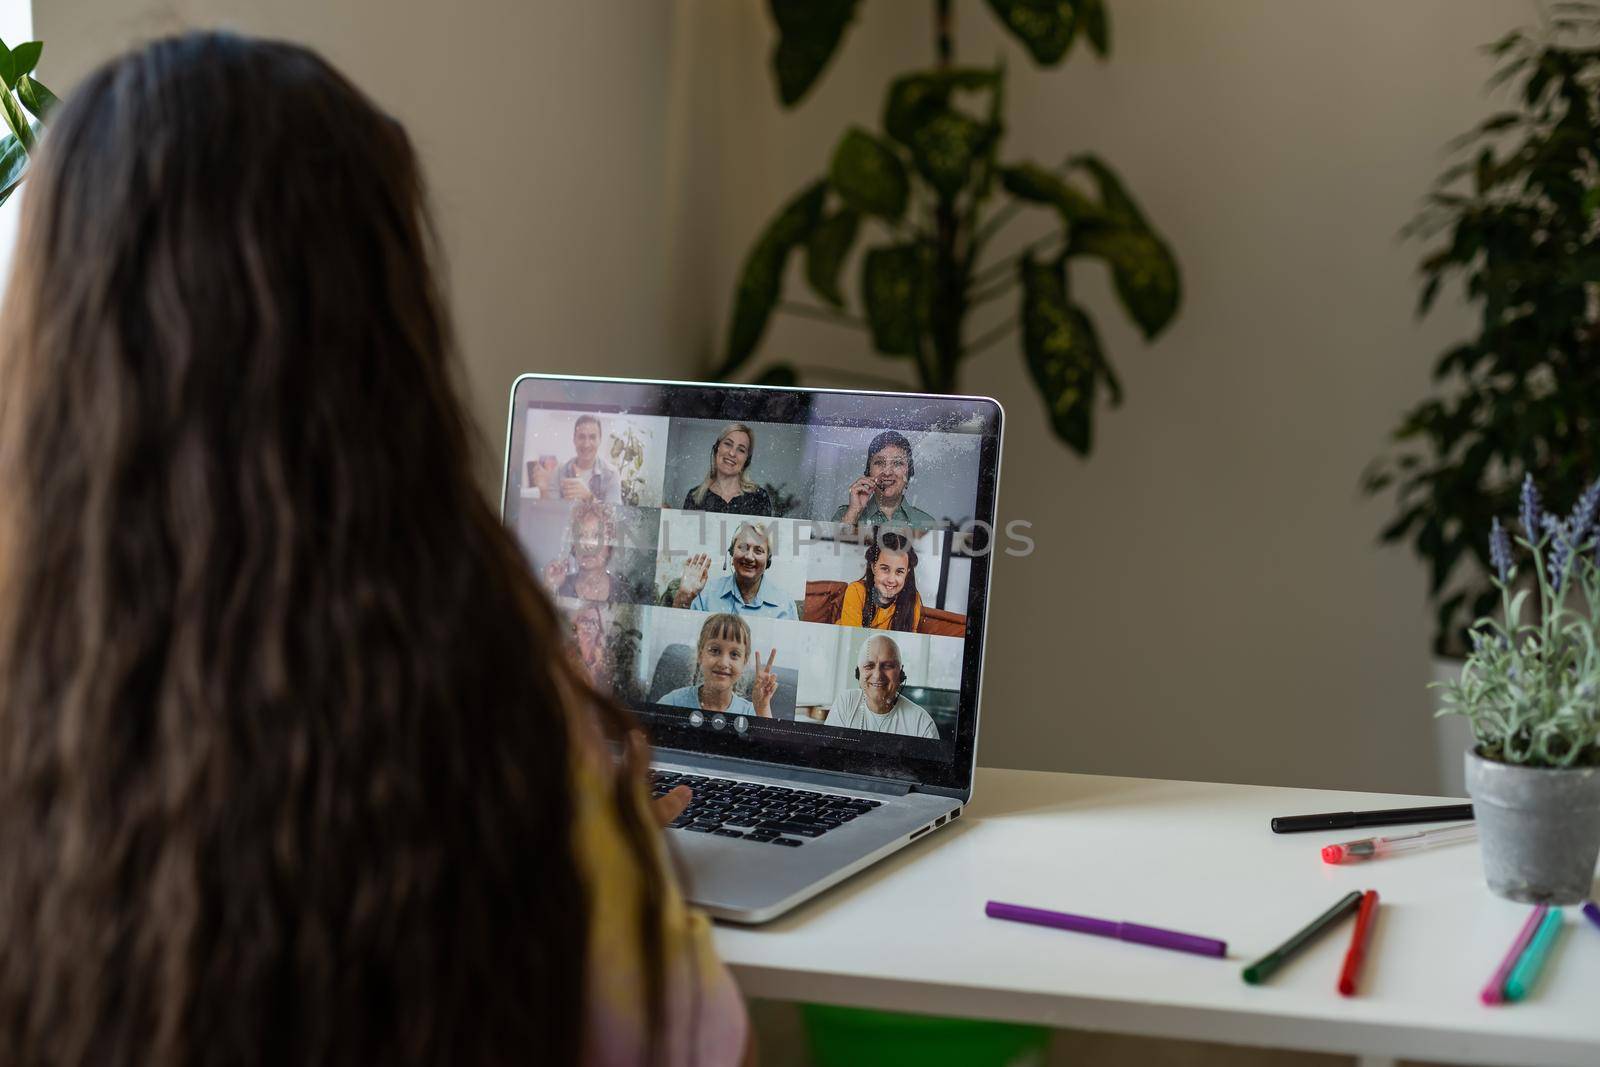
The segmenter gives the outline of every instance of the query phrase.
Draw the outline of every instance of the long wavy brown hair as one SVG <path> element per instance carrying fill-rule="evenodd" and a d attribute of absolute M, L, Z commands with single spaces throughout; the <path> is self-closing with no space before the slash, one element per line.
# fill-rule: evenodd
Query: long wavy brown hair
<path fill-rule="evenodd" d="M 632 725 L 625 711 L 590 691 L 561 653 L 562 628 L 472 477 L 473 440 L 459 400 L 417 164 L 404 132 L 315 54 L 291 45 L 208 34 L 161 40 L 100 68 L 62 106 L 31 173 L 0 352 L 0 1060 L 23 1064 L 566 1064 L 582 1058 L 588 911 L 573 839 L 574 693 L 617 739 Z M 660 850 L 629 767 L 611 797 L 647 887 L 638 919 L 650 1020 L 659 1033 L 662 991 Z"/>

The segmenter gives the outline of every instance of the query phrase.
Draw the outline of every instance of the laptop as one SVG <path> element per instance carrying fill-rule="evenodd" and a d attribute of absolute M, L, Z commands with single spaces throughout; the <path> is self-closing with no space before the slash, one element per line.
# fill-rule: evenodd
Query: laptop
<path fill-rule="evenodd" d="M 959 817 L 972 795 L 991 558 L 1010 546 L 994 522 L 1003 426 L 999 403 L 980 397 L 530 375 L 513 383 L 501 513 L 570 626 L 573 652 L 597 684 L 634 709 L 653 740 L 652 789 L 658 797 L 681 783 L 693 787 L 694 801 L 669 829 L 693 901 L 718 919 L 763 923 Z"/>

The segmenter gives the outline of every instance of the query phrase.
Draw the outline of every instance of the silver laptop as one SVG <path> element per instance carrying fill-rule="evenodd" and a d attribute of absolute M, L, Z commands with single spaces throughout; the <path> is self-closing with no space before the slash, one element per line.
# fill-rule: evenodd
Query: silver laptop
<path fill-rule="evenodd" d="M 502 509 L 533 567 L 570 624 L 573 650 L 595 681 L 637 711 L 656 745 L 652 784 L 657 795 L 687 783 L 695 800 L 669 831 L 689 874 L 689 896 L 717 918 L 762 923 L 959 817 L 972 792 L 991 556 L 1007 547 L 994 525 L 1002 430 L 1001 406 L 988 398 L 525 375 L 512 386 Z"/>

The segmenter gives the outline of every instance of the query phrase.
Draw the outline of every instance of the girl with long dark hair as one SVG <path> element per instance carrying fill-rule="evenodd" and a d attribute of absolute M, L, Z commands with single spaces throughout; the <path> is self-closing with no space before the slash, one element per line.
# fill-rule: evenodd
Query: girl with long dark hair
<path fill-rule="evenodd" d="M 840 602 L 840 615 L 834 622 L 839 625 L 914 632 L 921 623 L 922 605 L 917 589 L 915 570 L 919 558 L 908 536 L 891 530 L 879 532 L 875 527 L 865 553 L 865 572 L 862 578 L 845 586 Z"/>
<path fill-rule="evenodd" d="M 628 713 L 592 688 L 562 650 L 564 628 L 473 480 L 471 437 L 460 403 L 416 159 L 403 131 L 312 52 L 285 44 L 200 34 L 157 42 L 93 72 L 56 115 L 31 173 L 0 345 L 0 1017 L 2 1058 L 23 1065 L 726 1063 L 739 1059 L 747 1030 L 738 994 L 709 949 L 706 921 L 682 904 L 642 783 L 646 757 Z"/>

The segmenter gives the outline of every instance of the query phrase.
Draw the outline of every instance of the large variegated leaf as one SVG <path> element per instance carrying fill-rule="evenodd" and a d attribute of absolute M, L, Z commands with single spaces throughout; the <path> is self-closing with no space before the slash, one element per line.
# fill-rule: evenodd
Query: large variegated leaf
<path fill-rule="evenodd" d="M 1051 67 L 1060 61 L 1070 48 L 1078 28 L 1079 17 L 1076 3 L 1071 0 L 987 0 L 988 5 L 1002 23 L 1026 48 L 1038 63 Z"/>
<path fill-rule="evenodd" d="M 858 0 L 769 0 L 769 7 L 780 35 L 770 58 L 780 100 L 784 107 L 792 107 L 804 97 L 831 59 L 855 13 Z"/>
<path fill-rule="evenodd" d="M 1175 315 L 1181 298 L 1179 273 L 1172 252 L 1162 240 L 1149 230 L 1124 226 L 1086 227 L 1073 234 L 1067 251 L 1073 256 L 1091 256 L 1104 259 L 1110 267 L 1116 292 L 1122 305 L 1147 339 L 1152 339 L 1168 325 Z"/>
<path fill-rule="evenodd" d="M 1110 52 L 1110 40 L 1109 19 L 1105 0 L 1081 0 L 1079 16 L 1083 24 L 1083 30 L 1095 52 L 1104 59 Z"/>
<path fill-rule="evenodd" d="M 918 244 L 903 244 L 872 249 L 865 255 L 862 271 L 862 299 L 875 347 L 881 353 L 892 355 L 910 355 L 916 352 L 926 315 L 930 286 L 926 251 Z"/>
<path fill-rule="evenodd" d="M 892 83 L 885 103 L 884 126 L 890 136 L 909 148 L 917 171 L 945 198 L 952 198 L 965 187 L 975 162 L 982 158 L 999 133 L 999 123 L 979 120 L 953 105 L 950 97 L 955 90 L 995 92 L 999 79 L 999 70 L 956 68 L 952 70 L 921 72 L 901 77 Z"/>
<path fill-rule="evenodd" d="M 808 239 L 806 249 L 806 278 L 811 287 L 821 298 L 837 307 L 843 307 L 843 297 L 839 287 L 839 277 L 842 267 L 856 236 L 860 216 L 853 208 L 844 207 L 815 226 Z"/>
<path fill-rule="evenodd" d="M 763 232 L 744 262 L 736 289 L 723 363 L 716 374 L 723 378 L 744 363 L 757 347 L 781 291 L 784 272 L 791 250 L 806 240 L 819 221 L 826 192 L 826 183 L 819 181 L 809 186 L 782 209 Z"/>
<path fill-rule="evenodd" d="M 1042 262 L 1027 255 L 1018 268 L 1023 288 L 1022 305 L 1023 349 L 1029 371 L 1044 400 L 1055 435 L 1081 455 L 1087 455 L 1092 447 L 1093 414 L 1099 377 L 1104 363 L 1098 339 L 1088 318 L 1068 298 L 1064 267 L 1060 261 Z"/>
<path fill-rule="evenodd" d="M 845 134 L 835 151 L 830 168 L 829 181 L 833 189 L 849 206 L 862 213 L 898 221 L 904 214 L 909 196 L 909 180 L 901 160 L 889 146 L 860 127 L 851 127 Z"/>
<path fill-rule="evenodd" d="M 1059 176 L 1033 163 L 1001 168 L 1002 185 L 1011 194 L 1025 200 L 1054 207 L 1066 224 L 1099 223 L 1108 222 L 1105 211 L 1090 198 Z"/>

